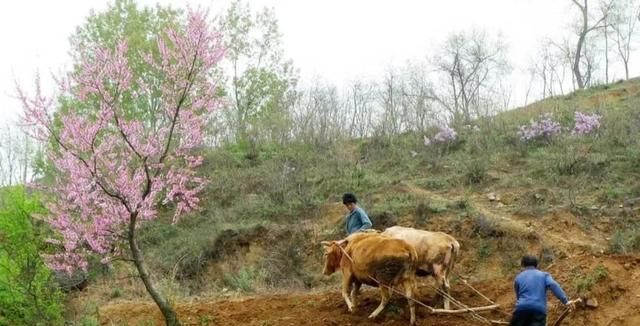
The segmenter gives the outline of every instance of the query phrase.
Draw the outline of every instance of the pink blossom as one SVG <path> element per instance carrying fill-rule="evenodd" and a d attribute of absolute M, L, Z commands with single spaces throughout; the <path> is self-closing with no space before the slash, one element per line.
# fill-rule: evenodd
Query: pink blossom
<path fill-rule="evenodd" d="M 541 114 L 538 121 L 531 120 L 529 125 L 522 125 L 519 127 L 518 134 L 523 142 L 530 141 L 536 139 L 543 139 L 548 140 L 555 135 L 560 133 L 562 129 L 559 123 L 554 121 L 550 113 Z"/>
<path fill-rule="evenodd" d="M 175 203 L 174 223 L 186 213 L 198 209 L 200 194 L 207 181 L 196 176 L 194 169 L 202 163 L 202 157 L 193 155 L 192 149 L 202 145 L 205 125 L 210 113 L 222 106 L 215 93 L 216 83 L 210 76 L 224 54 L 220 35 L 207 24 L 207 16 L 201 12 L 189 11 L 185 31 L 166 30 L 166 38 L 158 37 L 159 54 L 143 53 L 138 54 L 163 77 L 151 84 L 135 75 L 127 59 L 128 45 L 122 40 L 114 49 L 100 48 L 88 50 L 81 59 L 80 69 L 58 80 L 60 94 L 49 97 L 43 95 L 37 76 L 35 95 L 29 96 L 18 87 L 18 94 L 24 109 L 22 124 L 27 127 L 31 136 L 42 141 L 55 141 L 59 147 L 47 153 L 57 171 L 53 185 L 42 188 L 50 194 L 50 200 L 46 204 L 50 214 L 46 220 L 58 234 L 49 243 L 60 245 L 60 252 L 44 257 L 51 268 L 70 272 L 74 269 L 87 267 L 86 256 L 91 253 L 101 255 L 104 262 L 108 262 L 118 246 L 118 242 L 127 237 L 130 222 L 155 220 L 160 202 Z M 153 130 L 149 123 L 131 118 L 124 110 L 125 96 L 146 97 L 157 96 L 153 100 L 161 106 L 158 110 L 148 112 L 156 123 Z M 99 103 L 95 110 L 74 110 L 58 111 L 60 126 L 54 127 L 52 113 L 58 109 L 54 100 L 58 96 Z M 134 95 L 130 88 L 139 89 Z"/>

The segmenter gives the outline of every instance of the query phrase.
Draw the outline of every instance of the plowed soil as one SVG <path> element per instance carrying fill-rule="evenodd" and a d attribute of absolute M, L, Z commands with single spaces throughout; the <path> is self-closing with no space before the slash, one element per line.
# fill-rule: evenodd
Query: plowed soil
<path fill-rule="evenodd" d="M 177 304 L 178 314 L 185 325 L 253 325 L 257 326 L 274 325 L 299 325 L 322 326 L 345 325 L 408 325 L 408 312 L 406 300 L 396 295 L 377 320 L 370 320 L 366 317 L 377 307 L 379 300 L 377 289 L 368 288 L 363 291 L 358 309 L 355 313 L 349 313 L 338 290 L 303 294 L 283 294 L 251 297 L 229 300 L 202 300 Z M 640 325 L 640 257 L 584 255 L 565 259 L 549 269 L 559 282 L 566 284 L 576 281 L 571 278 L 577 270 L 588 271 L 597 266 L 603 266 L 607 271 L 607 275 L 595 285 L 591 292 L 593 297 L 598 301 L 599 307 L 595 308 L 581 307 L 566 318 L 562 325 L 570 326 L 585 325 L 603 326 L 624 325 L 631 326 Z M 163 319 L 158 309 L 151 302 L 119 302 L 100 308 L 100 325 L 163 325 Z M 499 310 L 482 314 L 486 319 L 508 321 L 514 298 L 510 279 L 495 279 L 473 284 L 479 291 L 502 306 Z M 430 315 L 425 308 L 418 308 L 418 325 L 469 326 L 483 324 L 467 315 Z M 455 298 L 470 306 L 483 306 L 489 303 L 459 282 L 453 285 L 452 293 Z M 557 300 L 551 297 L 548 320 L 551 326 L 562 311 Z M 431 304 L 432 288 L 424 283 L 420 286 L 419 299 L 427 304 Z"/>

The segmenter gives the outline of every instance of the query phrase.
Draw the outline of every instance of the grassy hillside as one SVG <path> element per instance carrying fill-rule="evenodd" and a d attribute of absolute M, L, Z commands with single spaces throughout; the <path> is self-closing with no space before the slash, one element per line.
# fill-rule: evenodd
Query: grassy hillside
<path fill-rule="evenodd" d="M 519 257 L 525 252 L 540 255 L 545 267 L 558 263 L 570 266 L 569 257 L 588 254 L 633 254 L 640 250 L 640 226 L 636 214 L 640 191 L 640 81 L 634 80 L 604 86 L 544 100 L 525 107 L 476 121 L 479 132 L 472 127 L 457 126 L 458 138 L 453 143 L 428 146 L 423 145 L 423 135 L 409 133 L 395 138 L 378 137 L 327 144 L 291 144 L 286 147 L 263 147 L 251 151 L 230 147 L 204 153 L 206 158 L 202 171 L 211 181 L 207 189 L 202 212 L 186 218 L 177 226 L 159 223 L 143 229 L 143 243 L 151 269 L 173 299 L 312 290 L 337 285 L 336 278 L 320 277 L 321 254 L 319 240 L 342 238 L 344 209 L 339 201 L 342 192 L 356 192 L 378 228 L 400 224 L 448 232 L 460 239 L 463 254 L 457 272 L 473 281 L 506 280 L 516 272 Z M 72 318 L 84 318 L 105 301 L 144 298 L 144 290 L 129 277 L 127 266 L 117 266 L 115 274 L 97 277 L 88 291 L 70 300 Z M 517 133 L 518 127 L 547 112 L 565 128 L 572 129 L 575 111 L 602 114 L 601 127 L 593 134 L 577 136 L 566 130 L 547 141 L 522 142 Z M 572 295 L 591 293 L 604 278 L 602 268 L 584 263 L 560 276 Z"/>

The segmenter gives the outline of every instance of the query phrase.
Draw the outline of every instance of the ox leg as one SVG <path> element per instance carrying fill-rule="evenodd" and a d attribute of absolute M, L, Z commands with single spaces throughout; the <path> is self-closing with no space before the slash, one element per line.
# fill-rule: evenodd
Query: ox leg
<path fill-rule="evenodd" d="M 442 267 L 439 265 L 433 265 L 433 276 L 436 282 L 436 286 L 437 290 L 434 296 L 434 307 L 440 304 L 441 299 L 443 301 L 443 305 L 445 309 L 449 309 L 449 300 L 439 292 L 444 290 L 445 286 L 444 285 L 445 277 L 444 279 Z"/>
<path fill-rule="evenodd" d="M 342 295 L 344 299 L 347 306 L 349 312 L 353 312 L 354 311 L 354 307 L 353 303 L 350 298 L 349 293 L 351 290 L 352 285 L 353 281 L 351 275 L 349 274 L 343 274 Z"/>
<path fill-rule="evenodd" d="M 416 321 L 415 302 L 411 299 L 414 299 L 414 296 L 415 282 L 411 280 L 408 280 L 404 282 L 405 295 L 407 298 L 408 304 L 410 312 L 410 324 L 411 326 L 415 325 Z"/>
<path fill-rule="evenodd" d="M 354 309 L 357 308 L 358 303 L 357 300 L 357 295 L 358 295 L 360 291 L 361 283 L 357 281 L 355 281 L 353 286 L 351 290 L 351 299 L 353 306 Z"/>
<path fill-rule="evenodd" d="M 381 285 L 380 287 L 381 299 L 380 305 L 378 306 L 376 310 L 373 311 L 369 317 L 371 319 L 376 318 L 380 313 L 386 306 L 388 302 L 390 297 L 389 290 L 387 287 Z"/>
<path fill-rule="evenodd" d="M 448 295 L 446 297 L 445 295 L 443 299 L 444 303 L 444 309 L 450 310 L 450 302 L 449 298 L 450 292 L 450 287 L 449 278 L 447 274 L 444 278 L 443 276 L 443 286 L 442 290 Z"/>

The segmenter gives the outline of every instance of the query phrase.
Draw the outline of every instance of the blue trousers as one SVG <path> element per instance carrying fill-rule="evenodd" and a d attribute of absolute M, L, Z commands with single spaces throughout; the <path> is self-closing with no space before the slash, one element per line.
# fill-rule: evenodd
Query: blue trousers
<path fill-rule="evenodd" d="M 533 311 L 516 311 L 513 315 L 509 326 L 546 326 L 546 315 L 539 312 Z"/>

